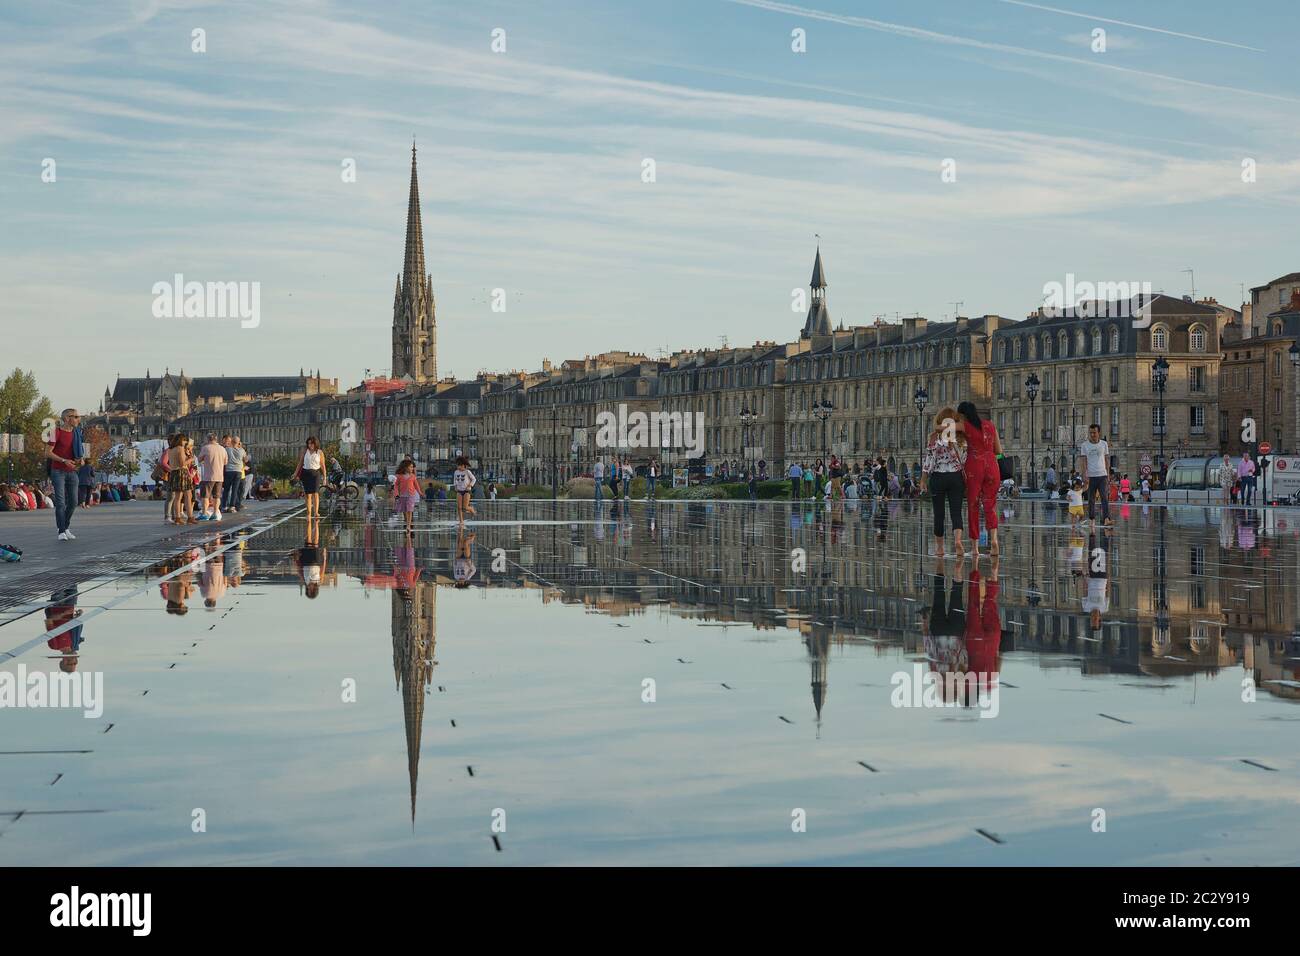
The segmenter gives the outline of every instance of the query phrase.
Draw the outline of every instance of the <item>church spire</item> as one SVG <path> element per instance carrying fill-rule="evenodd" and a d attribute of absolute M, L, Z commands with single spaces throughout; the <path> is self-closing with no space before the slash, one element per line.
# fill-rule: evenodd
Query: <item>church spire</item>
<path fill-rule="evenodd" d="M 801 334 L 801 338 L 808 338 L 814 335 L 829 335 L 832 331 L 831 321 L 826 303 L 825 291 L 827 286 L 824 269 L 818 244 L 810 283 L 811 301 L 805 324 Z"/>
<path fill-rule="evenodd" d="M 418 296 L 425 281 L 425 264 L 417 173 L 416 148 L 413 139 L 404 262 L 402 280 L 403 288 L 407 289 L 413 298 Z"/>
<path fill-rule="evenodd" d="M 411 172 L 403 269 L 395 293 L 392 330 L 392 378 L 423 382 L 436 380 L 436 324 L 432 282 L 426 272 L 418 182 L 416 148 L 413 140 L 412 149 Z"/>

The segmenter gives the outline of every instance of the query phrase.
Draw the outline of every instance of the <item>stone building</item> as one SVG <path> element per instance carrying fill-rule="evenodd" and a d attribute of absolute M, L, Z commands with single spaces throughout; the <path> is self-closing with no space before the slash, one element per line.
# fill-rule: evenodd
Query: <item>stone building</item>
<path fill-rule="evenodd" d="M 1056 315 L 1042 309 L 1030 317 L 998 330 L 992 337 L 991 414 L 1021 482 L 1029 483 L 1029 456 L 1032 449 L 1040 478 L 1050 462 L 1067 473 L 1077 460 L 1077 444 L 1086 438 L 1088 425 L 1098 424 L 1111 449 L 1113 467 L 1136 478 L 1144 465 L 1158 466 L 1162 439 L 1166 462 L 1172 458 L 1216 454 L 1220 447 L 1220 423 L 1216 417 L 1221 342 L 1236 313 L 1218 306 L 1157 294 L 1144 301 L 1140 296 L 1129 302 L 1088 303 Z M 1154 385 L 1153 365 L 1162 356 L 1170 366 L 1163 398 Z M 1026 382 L 1033 373 L 1041 384 L 1031 409 Z"/>
<path fill-rule="evenodd" d="M 1257 451 L 1259 441 L 1268 440 L 1274 451 L 1295 454 L 1300 448 L 1297 424 L 1300 420 L 1300 386 L 1290 352 L 1300 339 L 1300 287 L 1296 288 L 1287 305 L 1270 313 L 1258 324 L 1258 334 L 1224 346 L 1219 382 L 1220 428 L 1224 441 L 1223 450 L 1235 455 L 1247 450 Z M 1242 440 L 1248 420 L 1254 423 L 1254 440 Z"/>
<path fill-rule="evenodd" d="M 98 415 L 88 416 L 87 425 L 104 427 L 113 438 L 142 440 L 167 436 L 174 422 L 199 410 L 218 410 L 245 402 L 288 399 L 299 400 L 337 392 L 338 379 L 323 379 L 318 371 L 313 375 L 300 370 L 297 376 L 212 376 L 191 378 L 182 371 L 175 374 L 167 371 L 156 379 L 147 371 L 143 378 L 117 378 L 112 387 L 106 387 Z"/>

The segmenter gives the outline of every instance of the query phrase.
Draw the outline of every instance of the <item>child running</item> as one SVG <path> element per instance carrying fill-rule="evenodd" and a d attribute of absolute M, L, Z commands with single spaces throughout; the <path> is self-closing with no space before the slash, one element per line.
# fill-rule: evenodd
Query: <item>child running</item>
<path fill-rule="evenodd" d="M 408 536 L 412 534 L 413 526 L 413 515 L 420 498 L 420 490 L 414 462 L 410 459 L 406 459 L 398 466 L 394 488 L 396 495 L 396 511 L 404 516 L 405 526 L 405 532 Z"/>
<path fill-rule="evenodd" d="M 453 484 L 457 497 L 457 506 L 458 520 L 463 524 L 466 514 L 473 516 L 476 512 L 471 503 L 472 490 L 476 484 L 476 479 L 469 467 L 468 457 L 462 455 L 456 459 L 457 468 L 453 474 Z"/>

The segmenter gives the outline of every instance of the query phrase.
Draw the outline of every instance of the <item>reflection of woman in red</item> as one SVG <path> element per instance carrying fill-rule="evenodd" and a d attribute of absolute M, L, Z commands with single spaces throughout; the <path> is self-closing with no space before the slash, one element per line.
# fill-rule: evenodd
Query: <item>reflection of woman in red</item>
<path fill-rule="evenodd" d="M 985 525 L 989 535 L 990 555 L 1000 554 L 997 530 L 996 494 L 1001 481 L 997 457 L 1002 454 L 1002 445 L 993 421 L 981 419 L 973 403 L 964 400 L 958 406 L 957 412 L 964 420 L 963 432 L 966 438 L 966 460 L 964 468 L 965 493 L 968 506 L 968 525 L 966 532 L 972 540 L 978 541 L 980 509 L 982 505 Z"/>
<path fill-rule="evenodd" d="M 977 675 L 983 689 L 989 690 L 999 670 L 999 655 L 1001 636 L 1001 625 L 997 603 L 999 587 L 998 579 L 999 559 L 993 558 L 987 580 L 982 578 L 977 567 L 972 571 L 969 584 L 965 621 L 965 633 L 968 664 L 971 671 Z"/>

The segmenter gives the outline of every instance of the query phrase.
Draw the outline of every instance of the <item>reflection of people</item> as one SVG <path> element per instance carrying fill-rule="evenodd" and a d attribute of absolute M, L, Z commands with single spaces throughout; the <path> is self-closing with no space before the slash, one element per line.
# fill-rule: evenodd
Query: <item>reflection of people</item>
<path fill-rule="evenodd" d="M 979 676 L 979 680 L 985 690 L 990 689 L 999 671 L 999 659 L 1001 636 L 1001 626 L 997 602 L 999 590 L 998 574 L 1000 559 L 994 556 L 987 577 L 982 579 L 977 565 L 970 577 L 964 626 L 968 659 L 970 670 Z"/>
<path fill-rule="evenodd" d="M 948 688 L 960 686 L 969 668 L 968 655 L 963 633 L 965 617 L 962 600 L 964 584 L 964 555 L 959 555 L 950 591 L 946 583 L 942 557 L 937 558 L 932 576 L 932 605 L 921 612 L 924 644 L 931 671 L 941 675 L 955 675 L 956 680 L 941 680 L 939 685 L 946 698 Z"/>
<path fill-rule="evenodd" d="M 199 586 L 205 609 L 215 610 L 219 599 L 224 596 L 226 589 L 223 554 L 219 550 L 223 540 L 219 537 L 206 546 L 207 553 L 199 578 Z"/>
<path fill-rule="evenodd" d="M 401 591 L 407 591 L 414 586 L 420 576 L 421 572 L 416 559 L 415 550 L 410 537 L 405 537 L 403 545 L 393 550 L 394 577 L 395 587 Z"/>
<path fill-rule="evenodd" d="M 462 531 L 457 537 L 457 551 L 453 563 L 453 572 L 455 580 L 455 588 L 466 588 L 477 571 L 472 556 L 472 549 L 476 536 L 473 532 L 467 536 Z"/>
<path fill-rule="evenodd" d="M 304 587 L 304 594 L 309 599 L 314 599 L 318 596 L 322 579 L 327 563 L 327 550 L 319 546 L 319 523 L 314 520 L 308 520 L 306 535 L 303 546 L 294 554 L 300 580 Z"/>
<path fill-rule="evenodd" d="M 1082 599 L 1082 609 L 1089 614 L 1089 625 L 1093 638 L 1099 638 L 1103 615 L 1109 611 L 1109 576 L 1108 572 L 1109 542 L 1105 536 L 1098 537 L 1095 533 L 1088 536 L 1088 563 L 1086 591 Z"/>
<path fill-rule="evenodd" d="M 46 631 L 53 631 L 79 618 L 83 612 L 77 608 L 78 591 L 75 584 L 56 591 L 51 595 L 50 602 L 45 609 Z M 75 671 L 78 663 L 79 648 L 83 640 L 82 625 L 79 622 L 47 640 L 47 647 L 61 653 L 60 670 L 66 672 Z"/>

